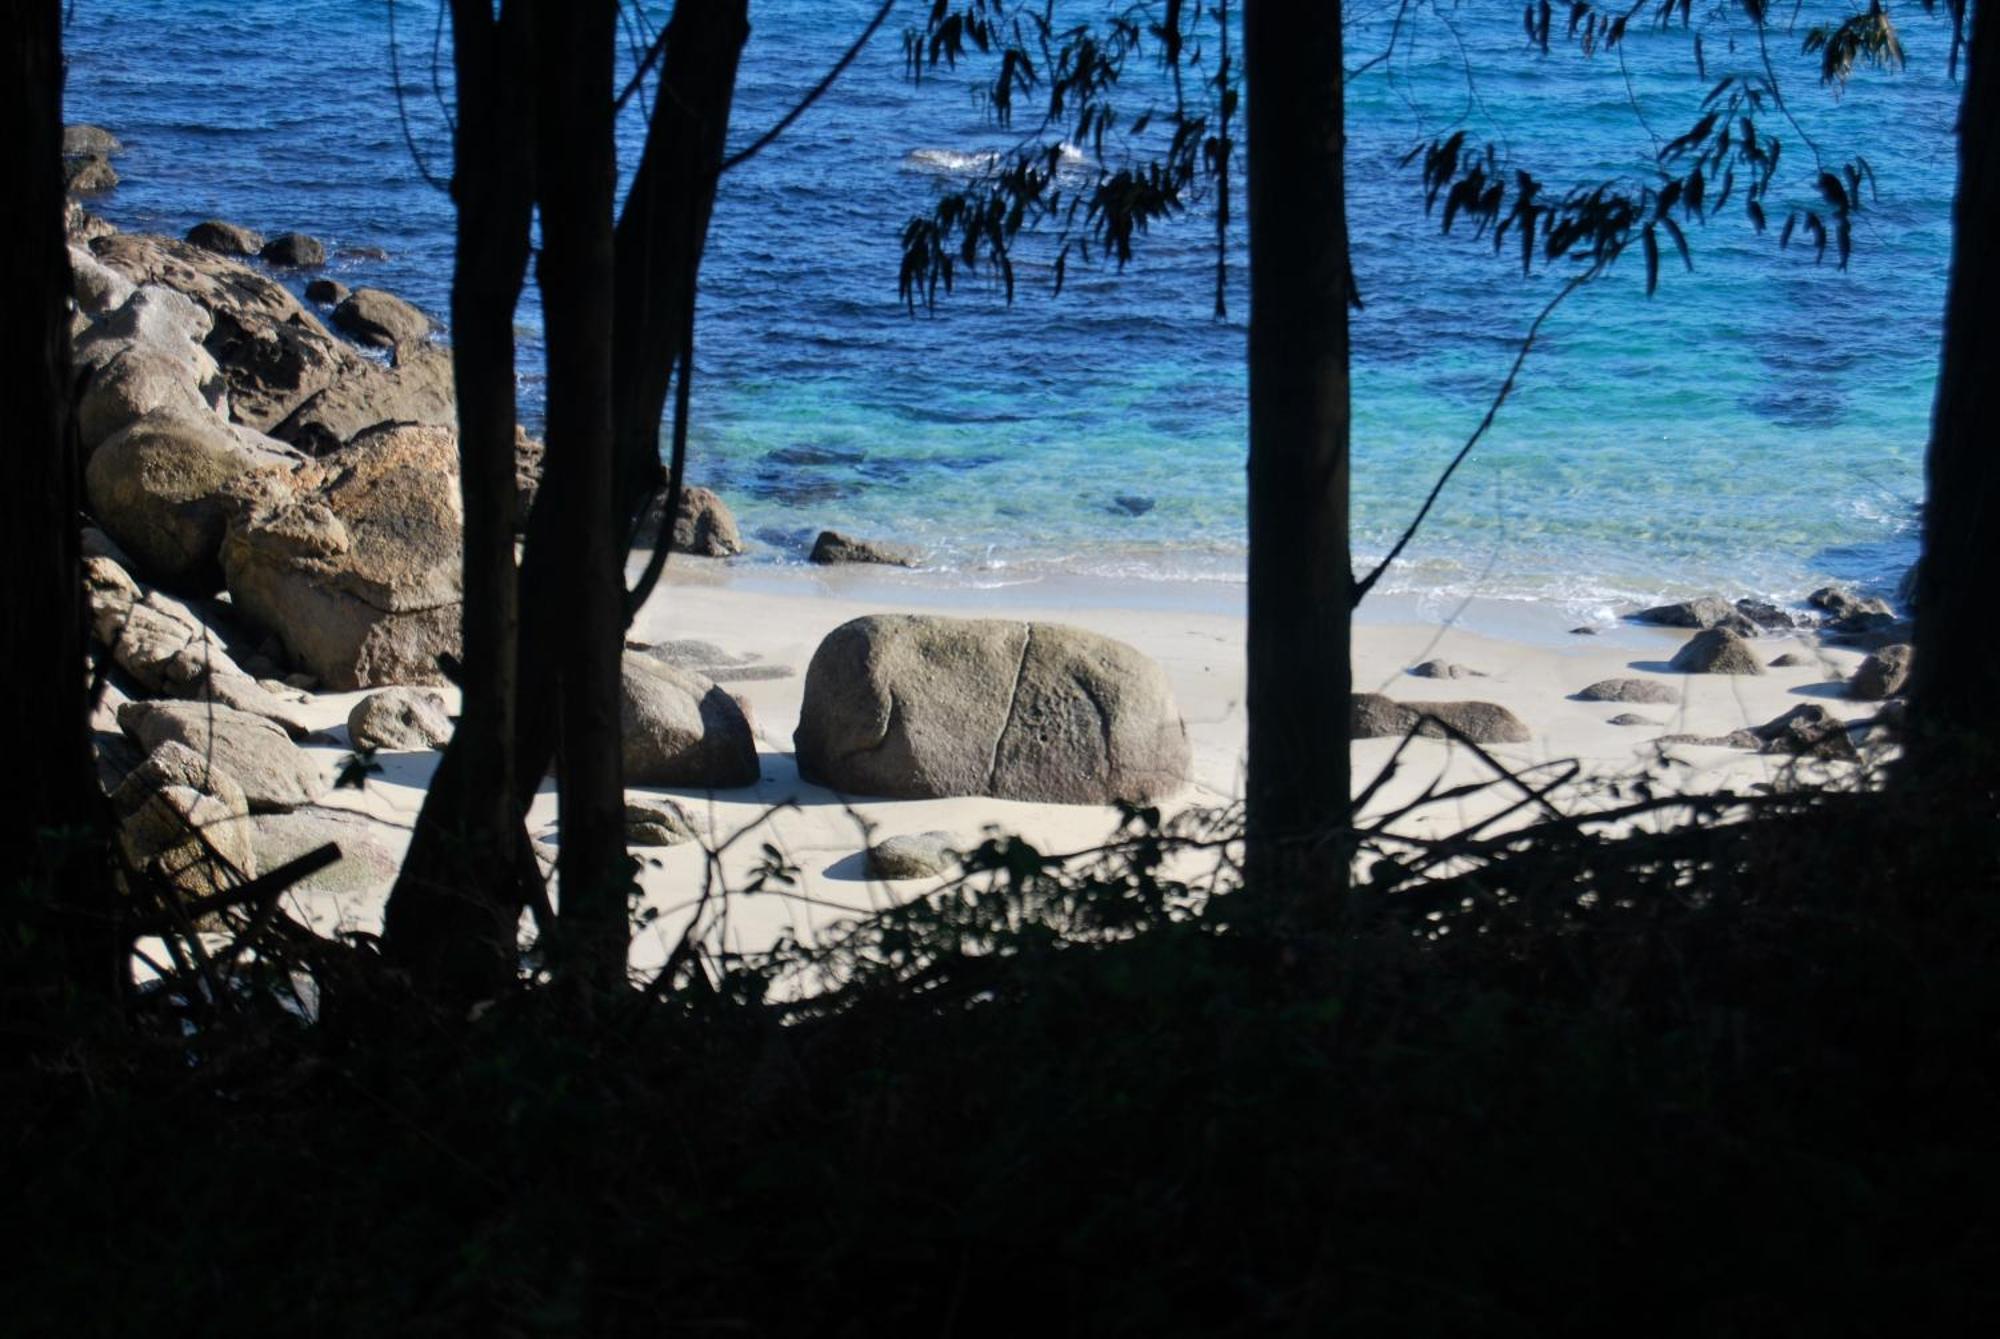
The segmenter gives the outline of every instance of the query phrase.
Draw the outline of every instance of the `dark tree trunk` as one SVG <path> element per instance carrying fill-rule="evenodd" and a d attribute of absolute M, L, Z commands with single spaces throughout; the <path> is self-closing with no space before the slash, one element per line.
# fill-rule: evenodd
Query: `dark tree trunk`
<path fill-rule="evenodd" d="M 544 301 L 547 356 L 547 492 L 539 498 L 561 561 L 553 609 L 560 818 L 560 910 L 556 952 L 560 972 L 573 986 L 606 991 L 624 982 L 632 867 L 624 842 L 619 680 L 624 628 L 623 529 L 617 517 L 612 403 L 615 155 L 612 96 L 616 26 L 615 0 L 572 0 L 535 10 L 538 77 L 537 174 L 543 232 L 538 278 Z"/>
<path fill-rule="evenodd" d="M 514 779 L 518 590 L 514 548 L 516 395 L 514 321 L 530 246 L 534 171 L 531 55 L 525 5 L 509 0 L 497 19 L 489 0 L 454 0 L 453 16 L 458 105 L 453 190 L 458 209 L 457 256 L 452 293 L 453 350 L 464 517 L 463 700 L 459 724 L 428 793 L 385 918 L 385 949 L 428 993 L 461 1003 L 494 995 L 515 978 L 519 921 L 525 896 L 519 851 L 523 810 Z"/>
<path fill-rule="evenodd" d="M 614 429 L 619 452 L 616 506 L 621 543 L 660 482 L 659 430 L 672 369 L 681 356 L 694 302 L 694 285 L 714 196 L 741 45 L 748 31 L 745 0 L 679 0 L 669 27 L 666 56 L 645 148 L 616 234 L 618 287 L 614 323 L 613 383 Z M 562 609 L 561 479 L 548 478 L 534 515 L 530 520 L 522 567 L 521 705 L 517 783 L 524 799 L 531 797 L 555 752 L 554 657 L 558 641 L 550 632 Z"/>
<path fill-rule="evenodd" d="M 1287 934 L 1326 928 L 1340 912 L 1348 871 L 1351 565 L 1348 547 L 1349 441 L 1349 269 L 1343 181 L 1344 121 L 1340 6 L 1249 0 L 1244 17 L 1251 304 L 1249 342 L 1248 834 L 1250 893 L 1257 911 Z"/>
<path fill-rule="evenodd" d="M 45 1021 L 77 999 L 113 1000 L 120 989 L 121 944 L 110 916 L 113 906 L 102 806 L 91 761 L 86 643 L 78 535 L 80 460 L 69 408 L 69 263 L 63 224 L 60 13 L 58 0 L 27 0 L 12 7 L 0 41 L 0 152 L 7 189 L 0 205 L 0 289 L 7 297 L 0 329 L 0 371 L 9 433 L 0 457 L 1 624 L 13 674 L 0 702 L 0 730 L 15 774 L 5 815 L 6 877 L 0 881 L 0 992 L 10 1028 Z"/>
<path fill-rule="evenodd" d="M 2000 452 L 1992 445 L 2000 420 L 2000 254 L 1995 251 L 1996 229 L 2000 229 L 2000 14 L 1985 2 L 1973 6 L 1969 64 L 1959 122 L 1960 168 L 1940 374 L 1928 452 L 1923 555 L 1918 577 L 1907 772 L 1918 784 L 1948 787 L 1976 785 L 1989 795 L 2000 781 L 2000 656 L 1992 630 L 1991 593 L 2000 583 Z"/>

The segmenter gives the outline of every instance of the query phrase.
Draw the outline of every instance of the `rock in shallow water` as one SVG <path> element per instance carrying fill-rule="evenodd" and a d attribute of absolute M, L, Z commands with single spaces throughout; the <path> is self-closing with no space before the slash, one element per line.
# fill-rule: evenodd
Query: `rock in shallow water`
<path fill-rule="evenodd" d="M 1107 637 L 1062 625 L 910 615 L 875 615 L 854 620 L 830 632 L 815 653 L 807 673 L 796 743 L 801 776 L 839 791 L 899 798 L 981 795 L 1038 802 L 1093 804 L 1160 799 L 1187 784 L 1191 757 L 1186 732 L 1163 672 L 1137 650 Z"/>
<path fill-rule="evenodd" d="M 185 240 L 191 245 L 226 256 L 243 257 L 254 255 L 265 245 L 261 235 L 248 228 L 224 221 L 211 219 L 196 224 L 187 232 Z"/>
<path fill-rule="evenodd" d="M 875 564 L 911 567 L 918 566 L 918 558 L 914 550 L 898 545 L 857 538 L 826 529 L 818 534 L 809 556 L 811 563 L 823 565 L 850 564 Z"/>

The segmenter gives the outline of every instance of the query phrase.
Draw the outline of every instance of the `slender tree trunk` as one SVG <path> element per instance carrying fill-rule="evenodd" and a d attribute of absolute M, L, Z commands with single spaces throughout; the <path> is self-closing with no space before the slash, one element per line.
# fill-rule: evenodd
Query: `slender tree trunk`
<path fill-rule="evenodd" d="M 514 320 L 528 256 L 534 196 L 531 54 L 523 0 L 510 0 L 497 18 L 489 0 L 453 0 L 458 111 L 453 190 L 458 209 L 457 254 L 452 293 L 453 351 L 464 511 L 464 610 L 461 719 L 428 793 L 385 917 L 385 949 L 427 992 L 462 1003 L 496 994 L 516 978 L 517 932 L 525 894 L 517 858 L 523 813 L 514 778 L 518 593 L 514 546 L 516 401 Z"/>
<path fill-rule="evenodd" d="M 1326 928 L 1339 913 L 1348 875 L 1351 564 L 1348 546 L 1349 438 L 1348 244 L 1344 202 L 1344 112 L 1340 5 L 1248 0 L 1244 18 L 1251 304 L 1249 342 L 1248 834 L 1249 890 L 1255 908 L 1285 934 Z"/>
<path fill-rule="evenodd" d="M 9 1028 L 40 1026 L 81 999 L 114 1000 L 120 989 L 122 946 L 112 921 L 113 900 L 99 794 L 91 761 L 85 626 L 78 534 L 80 461 L 69 405 L 69 261 L 63 227 L 61 7 L 57 0 L 22 0 L 0 34 L 0 154 L 8 188 L 0 202 L 0 290 L 7 298 L 0 324 L 0 375 L 9 432 L 0 456 L 1 624 L 12 670 L 9 691 L 0 695 L 0 728 L 15 775 L 3 816 L 7 871 L 0 883 L 0 995 Z"/>
<path fill-rule="evenodd" d="M 679 360 L 694 301 L 694 286 L 718 178 L 738 59 L 747 28 L 745 0 L 678 0 L 647 140 L 616 235 L 618 283 L 614 321 L 613 394 L 618 461 L 618 537 L 622 541 L 660 482 L 659 430 L 672 367 Z M 561 524 L 563 480 L 547 477 L 529 525 L 522 565 L 522 652 L 517 785 L 525 798 L 532 796 L 555 753 L 554 660 L 560 642 L 552 630 L 563 609 Z"/>
<path fill-rule="evenodd" d="M 559 715 L 560 911 L 557 949 L 561 971 L 573 985 L 607 991 L 625 979 L 632 866 L 624 842 L 619 672 L 624 631 L 623 530 L 617 519 L 612 401 L 615 156 L 612 97 L 617 9 L 614 0 L 570 0 L 536 9 L 539 114 L 536 139 L 543 242 L 538 271 L 546 322 L 548 408 L 547 475 L 555 494 L 537 499 L 537 510 L 547 507 L 561 555 L 555 701 Z"/>
<path fill-rule="evenodd" d="M 2000 581 L 2000 453 L 1992 444 L 2000 423 L 2000 257 L 1993 244 L 2000 225 L 2000 16 L 1990 2 L 1973 5 L 1969 62 L 1959 122 L 1960 166 L 1940 373 L 1928 453 L 1923 555 L 1918 580 L 1907 775 L 1920 785 L 1977 786 L 1990 795 L 2000 782 L 2000 655 L 1991 628 L 1990 593 Z"/>

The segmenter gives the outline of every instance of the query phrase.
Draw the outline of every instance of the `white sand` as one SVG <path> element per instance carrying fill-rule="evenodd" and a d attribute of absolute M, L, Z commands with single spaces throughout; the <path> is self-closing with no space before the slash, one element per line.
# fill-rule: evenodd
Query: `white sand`
<path fill-rule="evenodd" d="M 1117 824 L 1115 810 L 966 798 L 926 801 L 844 800 L 799 779 L 791 751 L 805 669 L 820 638 L 843 621 L 869 613 L 920 612 L 1048 620 L 1083 626 L 1130 643 L 1160 663 L 1173 685 L 1193 743 L 1194 785 L 1168 807 L 1227 804 L 1240 794 L 1245 732 L 1242 589 L 1231 585 L 1042 583 L 981 590 L 925 574 L 873 569 L 761 570 L 678 558 L 631 632 L 636 640 L 696 639 L 796 671 L 783 677 L 725 684 L 750 706 L 764 766 L 756 788 L 716 794 L 673 792 L 708 824 L 712 844 L 763 820 L 719 860 L 725 882 L 740 884 L 767 840 L 800 870 L 796 896 L 761 895 L 711 903 L 704 930 L 731 949 L 758 950 L 784 931 L 800 935 L 930 886 L 926 881 L 884 885 L 861 876 L 862 824 L 873 825 L 874 839 L 941 828 L 974 844 L 989 827 L 1023 835 L 1046 851 L 1080 851 L 1106 839 Z M 1664 663 L 1691 633 L 1608 625 L 1596 636 L 1570 635 L 1576 616 L 1548 606 L 1492 602 L 1438 610 L 1387 598 L 1365 608 L 1355 632 L 1355 686 L 1409 702 L 1473 698 L 1502 703 L 1534 728 L 1533 742 L 1490 749 L 1512 768 L 1577 760 L 1597 780 L 1663 768 L 1653 740 L 1664 733 L 1715 735 L 1768 721 L 1802 702 L 1818 701 L 1843 718 L 1872 714 L 1872 705 L 1846 699 L 1837 685 L 1861 658 L 1854 651 L 1818 651 L 1807 637 L 1767 636 L 1755 644 L 1765 660 L 1787 649 L 1805 653 L 1809 664 L 1752 677 L 1672 675 Z M 642 970 L 662 962 L 700 895 L 706 852 L 688 846 L 640 849 L 646 898 L 662 915 L 634 944 L 634 966 Z M 340 790 L 326 804 L 364 811 L 407 829 L 437 755 L 393 754 L 363 792 Z M 1686 790 L 1777 781 L 1792 760 L 1682 744 L 1664 770 Z M 1417 740 L 1404 755 L 1405 765 L 1371 808 L 1401 803 L 1440 775 L 1450 784 L 1488 774 L 1471 752 L 1444 741 Z M 294 911 L 322 928 L 378 929 L 384 888 L 362 894 L 297 896 Z M 1610 676 L 1657 679 L 1681 695 L 1673 707 L 1577 702 L 1569 694 Z M 1411 819 L 1411 829 L 1444 832 L 1500 806 L 1498 792 Z M 1410 676 L 1405 668 L 1433 656 L 1459 662 L 1488 677 L 1438 681 Z M 1376 774 L 1397 741 L 1371 739 L 1354 745 L 1357 786 Z M 344 738 L 344 717 L 359 693 L 316 698 L 313 722 Z M 555 840 L 555 798 L 547 785 L 529 817 L 536 838 Z M 1658 721 L 1656 728 L 1608 725 L 1622 711 Z M 328 744 L 320 747 L 330 769 L 345 750 Z M 384 842 L 398 846 L 407 834 L 391 827 Z"/>

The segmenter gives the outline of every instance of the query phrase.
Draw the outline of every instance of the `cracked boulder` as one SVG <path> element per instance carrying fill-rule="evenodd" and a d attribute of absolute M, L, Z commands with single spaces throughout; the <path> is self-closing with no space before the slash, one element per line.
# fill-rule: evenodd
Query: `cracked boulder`
<path fill-rule="evenodd" d="M 235 609 L 279 638 L 290 658 L 335 692 L 394 684 L 441 684 L 438 656 L 459 649 L 462 590 L 460 560 L 462 521 L 455 436 L 448 428 L 382 425 L 312 463 L 313 484 L 243 514 L 230 524 L 221 561 Z"/>
<path fill-rule="evenodd" d="M 756 784 L 760 772 L 753 731 L 740 702 L 703 675 L 630 651 L 623 656 L 621 682 L 621 730 L 624 773 L 627 784 L 704 788 L 731 788 Z"/>
<path fill-rule="evenodd" d="M 795 743 L 802 777 L 839 791 L 896 798 L 984 796 L 1039 802 L 1091 804 L 1153 801 L 1186 785 L 1191 747 L 1164 672 L 1134 648 L 1095 633 L 1053 624 L 880 614 L 853 620 L 827 635 L 808 668 Z"/>
<path fill-rule="evenodd" d="M 111 794 L 110 801 L 119 821 L 118 835 L 121 851 L 133 867 L 166 883 L 188 898 L 227 891 L 258 874 L 245 792 L 234 779 L 183 743 L 168 739 L 157 746 Z"/>
<path fill-rule="evenodd" d="M 84 473 L 87 495 L 96 520 L 138 563 L 142 574 L 161 583 L 186 589 L 213 590 L 220 584 L 217 557 L 232 517 L 268 498 L 289 496 L 301 457 L 284 446 L 212 415 L 200 419 L 163 409 L 150 413 L 106 439 L 90 457 Z"/>
<path fill-rule="evenodd" d="M 117 709 L 117 723 L 124 733 L 150 752 L 170 742 L 181 744 L 206 765 L 232 778 L 240 787 L 249 812 L 283 811 L 310 803 L 325 790 L 326 780 L 317 761 L 293 744 L 285 731 L 269 720 L 214 703 L 132 701 Z"/>

